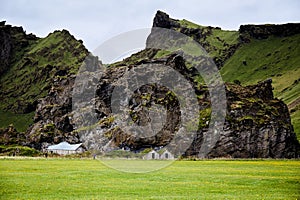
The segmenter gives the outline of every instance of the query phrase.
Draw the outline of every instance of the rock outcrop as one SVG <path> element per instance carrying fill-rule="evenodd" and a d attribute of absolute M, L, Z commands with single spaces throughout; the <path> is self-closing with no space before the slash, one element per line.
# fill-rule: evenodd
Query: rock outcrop
<path fill-rule="evenodd" d="M 273 24 L 257 25 L 241 25 L 239 30 L 241 43 L 242 42 L 248 43 L 251 39 L 265 39 L 273 35 L 273 36 L 284 37 L 293 35 L 298 34 L 300 33 L 300 24 L 296 23 L 289 23 L 287 24 L 281 24 L 277 25 Z"/>
<path fill-rule="evenodd" d="M 138 125 L 146 125 L 149 121 L 149 114 L 153 105 L 159 105 L 157 111 L 161 108 L 166 110 L 166 122 L 156 135 L 147 135 L 141 138 L 118 127 L 112 111 L 112 96 L 117 80 L 127 72 L 148 74 L 147 70 L 141 72 L 137 69 L 146 63 L 150 68 L 156 64 L 160 64 L 179 72 L 191 85 L 197 96 L 197 102 L 199 106 L 198 130 L 190 146 L 184 156 L 202 157 L 200 150 L 204 140 L 204 135 L 208 133 L 209 123 L 211 116 L 211 96 L 207 86 L 197 79 L 198 74 L 194 67 L 186 65 L 186 61 L 178 51 L 159 57 L 160 49 L 146 49 L 122 61 L 105 67 L 105 70 L 100 73 L 96 70 L 99 66 L 104 67 L 96 56 L 87 57 L 88 53 L 84 46 L 65 30 L 54 32 L 40 42 L 29 44 L 35 47 L 30 50 L 26 48 L 20 61 L 12 66 L 4 63 L 10 63 L 12 43 L 8 35 L 2 34 L 2 39 L 7 41 L 2 47 L 4 72 L 8 66 L 20 71 L 16 75 L 21 81 L 12 87 L 4 87 L 2 83 L 8 83 L 12 75 L 6 74 L 6 78 L 1 79 L 1 101 L 7 110 L 23 113 L 35 111 L 34 124 L 29 128 L 24 137 L 20 134 L 21 140 L 16 142 L 41 150 L 52 144 L 67 141 L 71 143 L 83 142 L 87 149 L 106 152 L 117 149 L 125 149 L 133 151 L 141 151 L 147 148 L 161 148 L 169 144 L 179 130 L 182 117 L 180 110 L 179 98 L 167 88 L 158 84 L 152 84 L 144 85 L 135 91 L 129 102 L 129 111 L 132 122 Z M 280 100 L 274 98 L 272 90 L 272 79 L 250 86 L 225 83 L 227 101 L 225 126 L 214 125 L 219 134 L 216 144 L 205 156 L 210 157 L 265 158 L 298 158 L 300 154 L 300 146 L 293 130 L 287 106 Z M 166 14 L 159 11 L 155 17 L 153 26 L 171 29 L 186 34 L 198 42 L 210 53 L 219 66 L 239 47 L 238 38 L 235 33 L 226 33 L 232 36 L 237 42 L 230 43 L 217 36 L 213 36 L 213 32 L 222 31 L 218 28 L 197 26 L 185 21 L 173 20 Z M 0 132 L 3 143 L 11 144 L 18 135 L 13 126 Z M 86 84 L 79 82 L 80 88 L 75 87 L 76 74 L 83 61 L 87 76 L 91 78 Z M 82 91 L 94 92 L 89 102 L 79 102 L 80 110 L 74 113 L 74 97 L 80 97 Z M 83 119 L 90 119 L 93 114 L 92 124 L 83 124 L 78 128 L 78 122 Z M 215 40 L 222 44 L 222 49 L 216 49 Z M 88 110 L 88 104 L 92 105 L 92 109 Z M 17 104 L 15 98 L 20 98 Z M 32 89 L 38 87 L 37 91 Z M 22 88 L 14 92 L 18 88 Z"/>
<path fill-rule="evenodd" d="M 14 27 L 10 25 L 6 25 L 4 20 L 0 23 L 0 76 L 4 74 L 9 68 L 9 67 L 20 59 L 24 54 L 24 49 L 25 49 L 38 39 L 35 35 L 31 34 L 26 34 L 22 27 Z"/>
<path fill-rule="evenodd" d="M 273 97 L 271 79 L 270 79 L 255 85 L 244 87 L 238 85 L 226 83 L 227 103 L 227 113 L 223 131 L 220 131 L 220 137 L 214 148 L 207 156 L 210 157 L 223 157 L 246 158 L 298 158 L 300 152 L 299 143 L 293 130 L 287 106 L 281 101 Z M 201 136 L 195 140 L 193 145 L 191 145 L 192 148 L 187 151 L 187 155 L 198 155 L 198 150 L 201 143 Z M 208 129 L 205 128 L 200 131 L 204 133 Z"/>
<path fill-rule="evenodd" d="M 57 31 L 49 34 L 47 37 L 39 39 L 30 34 L 28 36 L 21 27 L 13 27 L 9 25 L 5 25 L 0 28 L 0 32 L 8 36 L 1 38 L 6 41 L 2 43 L 3 47 L 2 51 L 3 57 L 3 63 L 7 63 L 10 69 L 1 75 L 0 84 L 0 109 L 11 112 L 20 114 L 34 112 L 39 99 L 45 97 L 50 89 L 54 80 L 58 78 L 63 79 L 77 72 L 80 65 L 88 53 L 87 49 L 83 46 L 82 41 L 78 41 L 67 30 Z M 3 65 L 3 70 L 7 68 L 7 66 Z"/>
<path fill-rule="evenodd" d="M 234 31 L 226 31 L 220 30 L 222 29 L 218 27 L 204 26 L 200 26 L 186 20 L 176 20 L 169 17 L 169 15 L 161 11 L 157 11 L 153 23 L 153 27 L 164 28 L 174 30 L 186 35 L 192 38 L 200 44 L 210 55 L 213 59 L 216 65 L 220 68 L 222 67 L 224 63 L 229 57 L 233 55 L 235 51 L 239 46 L 238 33 Z M 222 35 L 227 37 L 223 38 Z"/>
<path fill-rule="evenodd" d="M 69 115 L 72 110 L 72 87 L 74 83 L 75 76 L 72 76 L 67 79 L 62 80 L 58 79 L 54 80 L 53 85 L 45 98 L 40 99 L 37 106 L 34 118 L 34 123 L 27 132 L 27 144 L 32 147 L 38 149 L 42 149 L 50 144 L 58 143 L 63 141 L 67 141 L 71 143 L 79 143 L 79 138 L 77 134 L 72 134 L 73 126 L 70 124 Z"/>
<path fill-rule="evenodd" d="M 0 129 L 0 144 L 7 145 L 25 145 L 26 143 L 26 135 L 23 133 L 19 133 L 12 124 L 7 127 L 8 128 Z"/>
<path fill-rule="evenodd" d="M 168 14 L 165 13 L 161 11 L 157 11 L 157 12 L 154 18 L 153 23 L 153 27 L 167 28 L 168 29 L 175 28 L 179 28 L 180 26 L 179 22 L 178 21 L 180 20 L 171 19 Z"/>
<path fill-rule="evenodd" d="M 131 101 L 131 107 L 136 108 L 131 115 L 133 121 L 141 125 L 147 121 L 147 114 L 144 109 L 146 107 L 151 107 L 151 103 L 160 104 L 170 110 L 167 120 L 167 124 L 157 135 L 144 138 L 140 138 L 126 132 L 118 127 L 114 121 L 111 110 L 111 96 L 114 89 L 113 83 L 124 74 L 126 70 L 133 70 L 143 64 L 160 63 L 171 67 L 177 70 L 186 77 L 193 77 L 193 70 L 187 68 L 183 62 L 178 62 L 174 57 L 183 60 L 175 54 L 164 58 L 156 59 L 150 58 L 142 60 L 138 60 L 135 64 L 133 60 L 128 59 L 123 62 L 109 68 L 102 76 L 96 89 L 95 110 L 98 121 L 96 124 L 98 128 L 88 126 L 73 130 L 72 122 L 77 119 L 68 120 L 67 117 L 72 116 L 70 108 L 72 104 L 70 100 L 72 87 L 73 82 L 65 82 L 64 89 L 58 92 L 54 88 L 49 92 L 48 96 L 39 103 L 36 115 L 37 122 L 29 135 L 34 135 L 39 131 L 39 135 L 43 135 L 47 127 L 53 127 L 52 133 L 60 133 L 55 137 L 54 135 L 47 140 L 39 140 L 38 144 L 44 143 L 44 145 L 35 147 L 41 148 L 49 143 L 58 142 L 62 140 L 67 140 L 71 142 L 75 142 L 79 141 L 83 142 L 87 148 L 94 149 L 101 151 L 109 151 L 122 148 L 128 149 L 134 151 L 140 151 L 146 148 L 159 148 L 168 144 L 172 139 L 178 130 L 178 125 L 180 122 L 180 115 L 179 106 L 175 96 L 169 96 L 168 90 L 152 85 L 145 86 L 139 91 L 142 93 L 136 93 L 135 101 Z M 270 79 L 256 85 L 244 87 L 236 84 L 226 84 L 227 106 L 227 114 L 223 130 L 220 130 L 220 136 L 215 146 L 206 156 L 210 157 L 262 158 L 294 158 L 299 156 L 299 145 L 292 127 L 287 107 L 284 103 L 273 96 L 272 87 L 272 80 Z M 195 86 L 196 94 L 199 94 L 199 104 L 202 110 L 207 112 L 200 111 L 199 124 L 200 128 L 194 140 L 184 156 L 193 156 L 198 157 L 203 140 L 203 136 L 208 130 L 208 122 L 210 119 L 210 95 L 205 86 L 199 87 Z M 148 49 L 139 53 L 145 55 L 148 53 L 153 56 L 153 51 Z M 131 62 L 131 65 L 126 65 L 126 62 Z M 135 55 L 132 57 L 139 57 Z"/>
<path fill-rule="evenodd" d="M 272 90 L 272 80 L 270 79 L 256 85 L 244 87 L 236 84 L 226 84 L 227 106 L 227 114 L 224 129 L 220 131 L 220 137 L 212 151 L 208 153 L 207 157 L 227 157 L 250 158 L 294 158 L 299 156 L 299 144 L 292 127 L 287 106 L 280 100 L 274 98 Z M 166 101 L 168 106 L 172 107 L 173 112 L 169 122 L 170 127 L 164 127 L 161 132 L 153 137 L 138 139 L 114 126 L 114 122 L 107 125 L 103 134 L 108 139 L 106 145 L 110 145 L 108 149 L 119 148 L 131 149 L 133 151 L 138 151 L 147 147 L 158 148 L 168 144 L 178 129 L 177 125 L 180 120 L 179 106 L 175 101 Z M 97 97 L 103 102 L 108 102 L 104 107 L 108 108 L 111 106 L 109 101 L 105 101 L 112 92 L 113 88 L 111 84 L 126 71 L 124 64 L 121 68 L 116 67 L 109 70 L 104 77 L 105 83 L 100 80 L 101 95 Z M 209 113 L 200 111 L 199 124 L 200 129 L 191 146 L 187 151 L 185 156 L 199 156 L 199 151 L 202 144 L 203 136 L 208 130 Z M 181 73 L 185 76 L 193 76 L 192 70 L 187 69 L 183 62 L 175 62 L 171 57 L 154 60 L 150 60 L 138 61 L 141 63 L 161 63 L 176 69 L 181 69 Z M 163 90 L 153 93 L 153 88 L 144 88 L 138 99 L 143 98 L 148 93 L 148 100 L 143 104 L 151 106 L 151 102 L 159 103 L 155 97 L 159 95 L 162 99 L 166 100 L 164 94 L 168 92 Z M 202 97 L 199 100 L 200 107 L 204 110 L 210 110 L 210 95 L 208 91 L 205 87 L 198 88 L 195 85 L 196 93 Z M 143 121 L 143 112 L 139 112 L 131 117 Z M 109 117 L 111 113 L 106 109 L 105 117 Z M 138 65 L 125 66 L 131 68 L 138 67 Z M 134 106 L 141 106 L 142 103 Z M 101 105 L 99 109 L 104 108 Z M 135 102 L 142 102 L 138 100 Z"/>

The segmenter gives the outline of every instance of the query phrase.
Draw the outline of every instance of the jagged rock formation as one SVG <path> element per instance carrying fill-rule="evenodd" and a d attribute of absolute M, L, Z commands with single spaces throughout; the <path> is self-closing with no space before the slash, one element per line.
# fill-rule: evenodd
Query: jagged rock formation
<path fill-rule="evenodd" d="M 79 139 L 78 135 L 72 133 L 73 127 L 70 123 L 68 114 L 72 111 L 72 101 L 71 96 L 72 86 L 74 83 L 75 76 L 71 76 L 70 78 L 63 80 L 56 80 L 45 98 L 39 100 L 36 110 L 34 118 L 34 124 L 29 129 L 27 133 L 27 143 L 32 147 L 37 149 L 41 149 L 50 144 L 57 143 L 64 141 L 67 141 L 71 143 L 78 143 Z"/>
<path fill-rule="evenodd" d="M 28 47 L 39 38 L 32 34 L 26 34 L 22 27 L 14 27 L 10 25 L 5 25 L 5 21 L 1 21 L 3 22 L 0 22 L 0 76 L 4 74 L 9 68 L 12 64 L 18 61 L 24 54 L 24 50 Z"/>
<path fill-rule="evenodd" d="M 1 56 L 1 62 L 10 64 L 7 66 L 4 65 L 2 71 L 7 70 L 6 73 L 1 74 L 0 85 L 0 109 L 16 113 L 29 113 L 35 111 L 37 103 L 40 98 L 45 97 L 52 85 L 54 79 L 64 79 L 70 75 L 75 74 L 88 52 L 81 42 L 83 41 L 78 41 L 66 30 L 52 32 L 45 38 L 37 38 L 31 34 L 27 35 L 26 34 L 21 27 L 13 27 L 9 25 L 0 26 L 0 32 L 2 32 L 4 36 L 1 40 L 5 40 L 2 52 L 3 58 Z M 9 53 L 5 53 L 9 49 L 10 49 Z"/>
<path fill-rule="evenodd" d="M 224 128 L 220 133 L 220 137 L 216 145 L 213 149 L 207 156 L 212 157 L 225 157 L 254 158 L 260 157 L 265 158 L 293 158 L 299 156 L 299 144 L 293 131 L 287 107 L 283 102 L 273 97 L 271 79 L 252 86 L 245 87 L 233 84 L 226 84 L 227 106 L 227 115 Z M 172 135 L 169 135 L 170 131 L 166 126 L 162 131 L 154 137 L 138 139 L 131 135 L 122 131 L 112 123 L 107 123 L 102 136 L 107 138 L 103 145 L 109 145 L 109 150 L 116 148 L 125 148 L 137 151 L 147 147 L 153 148 L 163 146 L 167 144 L 172 139 Z M 153 60 L 147 60 L 139 61 L 140 64 L 127 66 L 122 62 L 119 67 L 111 68 L 105 75 L 98 88 L 101 89 L 98 97 L 102 104 L 99 109 L 106 108 L 104 112 L 105 117 L 110 117 L 111 113 L 109 109 L 111 101 L 107 101 L 112 93 L 113 88 L 111 84 L 127 70 L 123 67 L 133 68 L 138 66 L 142 63 L 162 63 L 176 69 L 181 69 L 182 74 L 192 77 L 192 70 L 188 70 L 183 62 L 174 62 L 174 55 L 169 57 Z M 198 88 L 195 85 L 196 93 L 202 97 L 198 99 L 203 112 L 200 111 L 199 124 L 200 129 L 193 143 L 184 156 L 198 156 L 200 147 L 201 147 L 204 133 L 208 131 L 208 127 L 206 122 L 210 120 L 210 103 L 208 90 L 204 87 Z M 166 91 L 153 93 L 153 88 L 144 89 L 138 99 L 143 98 L 147 93 L 150 95 L 145 104 L 149 106 L 151 101 L 157 103 L 156 95 L 165 98 L 162 94 L 168 92 Z M 176 125 L 180 119 L 180 114 L 177 112 L 172 112 L 173 117 L 168 124 L 172 126 L 171 130 L 177 132 Z M 137 112 L 132 117 L 137 120 L 143 121 L 145 117 L 143 112 Z M 176 111 L 176 102 L 171 108 Z M 171 105 L 173 104 L 167 101 Z"/>
<path fill-rule="evenodd" d="M 75 126 L 81 117 L 91 117 L 83 111 L 86 105 L 82 104 L 82 113 L 72 113 L 72 96 L 80 95 L 79 91 L 74 90 L 75 75 L 88 53 L 80 41 L 75 40 L 66 30 L 57 31 L 42 39 L 33 39 L 24 50 L 19 62 L 12 62 L 11 58 L 13 46 L 9 34 L 0 33 L 2 40 L 7 40 L 1 48 L 3 71 L 7 71 L 1 78 L 1 97 L 2 109 L 22 113 L 35 111 L 34 123 L 26 133 L 25 141 L 17 141 L 40 150 L 51 144 L 66 141 L 72 143 L 83 142 L 87 148 L 102 151 L 124 148 L 134 151 L 139 151 L 145 148 L 160 148 L 168 144 L 178 131 L 181 117 L 178 100 L 168 89 L 157 85 L 145 85 L 136 92 L 129 105 L 132 110 L 130 116 L 135 123 L 140 125 L 147 124 L 148 117 L 147 109 L 157 103 L 167 110 L 166 123 L 158 134 L 144 138 L 139 138 L 119 128 L 116 124 L 111 109 L 111 96 L 114 89 L 114 83 L 128 71 L 134 71 L 143 64 L 161 64 L 166 65 L 179 72 L 192 84 L 198 99 L 199 109 L 199 130 L 185 156 L 199 156 L 199 151 L 203 141 L 203 136 L 208 130 L 208 124 L 211 112 L 210 97 L 207 87 L 195 79 L 196 75 L 193 67 L 187 66 L 182 56 L 175 52 L 161 56 L 161 49 L 146 49 L 122 61 L 107 67 L 100 80 L 90 80 L 97 85 L 95 92 L 96 96 L 89 102 L 94 106 L 93 111 L 96 116 L 95 124 L 88 124 L 82 127 Z M 208 153 L 207 157 L 229 157 L 250 158 L 254 157 L 273 158 L 290 158 L 299 157 L 300 146 L 293 131 L 287 107 L 282 101 L 274 98 L 270 79 L 256 85 L 244 87 L 240 85 L 226 83 L 227 107 L 224 130 L 220 130 L 220 136 L 214 148 Z M 166 28 L 178 31 L 191 37 L 202 45 L 210 54 L 219 67 L 232 55 L 244 40 L 235 32 L 224 32 L 230 40 L 223 38 L 220 33 L 220 28 L 206 27 L 199 26 L 185 20 L 174 20 L 164 13 L 159 11 L 155 17 L 153 26 Z M 1 132 L 1 140 L 5 144 L 15 140 L 10 137 L 15 137 L 16 132 L 12 127 Z M 102 66 L 96 57 L 91 56 L 88 60 L 89 64 L 85 66 L 92 78 L 96 67 Z M 9 72 L 11 70 L 21 71 L 15 75 L 21 80 L 13 87 L 3 87 L 4 83 L 8 83 L 12 76 Z M 89 85 L 83 85 L 82 89 L 90 90 Z M 250 37 L 262 37 L 254 34 Z M 15 92 L 12 91 L 20 87 L 21 89 Z M 31 91 L 37 86 L 37 91 Z M 249 32 L 244 26 L 245 32 Z"/>
<path fill-rule="evenodd" d="M 158 11 L 155 16 L 153 24 L 153 27 L 165 28 L 177 31 L 191 37 L 201 45 L 212 57 L 216 65 L 220 68 L 224 63 L 235 51 L 239 45 L 238 36 L 237 32 L 233 31 L 224 31 L 220 29 L 222 28 L 207 26 L 209 27 L 200 26 L 186 20 L 176 20 L 169 17 L 169 15 L 161 11 Z"/>
<path fill-rule="evenodd" d="M 180 26 L 179 22 L 177 21 L 179 20 L 171 19 L 169 16 L 169 15 L 161 11 L 157 11 L 157 12 L 154 18 L 153 23 L 153 27 L 167 28 L 168 29 L 175 28 L 179 28 Z"/>
<path fill-rule="evenodd" d="M 272 24 L 262 25 L 241 25 L 239 30 L 240 34 L 240 40 L 243 42 L 248 43 L 251 39 L 265 39 L 272 35 L 275 36 L 283 37 L 295 35 L 300 33 L 300 24 L 292 23 L 287 23 L 289 24 L 284 24 L 276 25 Z"/>
<path fill-rule="evenodd" d="M 221 157 L 254 158 L 260 157 L 261 158 L 280 158 L 284 157 L 289 158 L 294 158 L 299 156 L 299 145 L 292 126 L 287 106 L 281 101 L 273 97 L 271 79 L 269 79 L 256 85 L 244 87 L 233 84 L 226 84 L 227 102 L 227 112 L 225 124 L 223 131 L 220 132 L 220 137 L 217 143 L 213 149 L 208 155 L 208 157 Z M 187 155 L 197 155 L 199 146 L 201 143 L 201 137 L 199 137 L 187 152 Z M 205 132 L 206 128 L 200 131 Z"/>
<path fill-rule="evenodd" d="M 77 72 L 82 62 L 88 54 L 87 49 L 83 46 L 82 41 L 78 41 L 66 30 L 52 32 L 45 38 L 38 38 L 31 34 L 27 35 L 21 27 L 15 27 L 2 23 L 0 27 L 0 40 L 4 41 L 1 45 L 1 64 L 2 70 L 0 82 L 0 110 L 10 112 L 19 113 L 20 119 L 24 113 L 36 112 L 33 122 L 34 124 L 29 129 L 26 134 L 26 140 L 22 140 L 22 145 L 27 144 L 37 149 L 41 149 L 43 144 L 51 144 L 65 140 L 72 142 L 78 142 L 78 138 L 69 133 L 74 129 L 69 123 L 69 119 L 67 115 L 72 109 L 70 92 Z M 13 136 L 10 131 L 3 130 L 3 139 L 9 135 Z M 18 138 L 23 134 L 19 133 Z"/>
<path fill-rule="evenodd" d="M 25 145 L 26 143 L 26 135 L 23 133 L 19 133 L 15 128 L 13 125 L 9 125 L 8 127 L 4 129 L 0 129 L 0 144 L 9 145 L 16 144 L 21 145 Z"/>

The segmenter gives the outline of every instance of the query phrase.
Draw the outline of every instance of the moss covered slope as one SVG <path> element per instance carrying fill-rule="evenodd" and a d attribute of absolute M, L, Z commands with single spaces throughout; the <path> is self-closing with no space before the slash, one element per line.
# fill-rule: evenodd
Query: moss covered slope
<path fill-rule="evenodd" d="M 300 93 L 300 59 L 299 55 L 300 51 L 300 34 L 296 34 L 296 35 L 284 37 L 271 36 L 265 39 L 251 39 L 251 41 L 240 46 L 233 55 L 233 56 L 229 58 L 221 69 L 222 76 L 225 81 L 232 82 L 236 80 L 244 85 L 252 84 L 272 77 L 275 97 L 282 99 L 289 107 L 295 131 L 298 135 L 298 139 L 300 139 L 299 117 L 300 113 L 299 105 Z"/>
<path fill-rule="evenodd" d="M 76 73 L 82 62 L 88 53 L 82 42 L 77 40 L 66 30 L 52 32 L 46 38 L 37 38 L 31 35 L 29 37 L 22 28 L 5 25 L 0 26 L 1 40 L 5 40 L 7 44 L 4 48 L 10 48 L 9 54 L 5 58 L 2 63 L 1 70 L 3 68 L 0 79 L 0 111 L 6 115 L 5 120 L 1 120 L 0 127 L 6 127 L 11 123 L 15 123 L 15 118 L 19 119 L 17 129 L 23 132 L 32 121 L 32 118 L 28 119 L 28 116 L 33 116 L 33 114 L 27 114 L 35 111 L 39 99 L 47 95 L 55 79 L 64 79 Z"/>

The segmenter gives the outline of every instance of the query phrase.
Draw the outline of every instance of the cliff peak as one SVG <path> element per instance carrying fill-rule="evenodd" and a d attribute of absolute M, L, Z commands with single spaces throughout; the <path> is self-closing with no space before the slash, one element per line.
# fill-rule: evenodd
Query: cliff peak
<path fill-rule="evenodd" d="M 179 25 L 178 20 L 171 19 L 168 14 L 162 11 L 158 10 L 154 18 L 153 23 L 153 27 L 157 27 L 170 29 L 172 27 L 179 27 Z"/>

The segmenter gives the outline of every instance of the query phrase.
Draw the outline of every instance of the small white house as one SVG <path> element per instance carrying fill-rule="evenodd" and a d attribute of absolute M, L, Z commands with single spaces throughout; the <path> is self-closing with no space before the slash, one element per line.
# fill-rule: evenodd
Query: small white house
<path fill-rule="evenodd" d="M 168 150 L 164 150 L 160 155 L 160 159 L 167 160 L 173 160 L 174 159 L 174 155 L 169 152 Z"/>
<path fill-rule="evenodd" d="M 143 159 L 148 160 L 155 159 L 159 159 L 160 157 L 160 155 L 154 150 L 151 151 L 145 155 L 144 154 Z"/>
<path fill-rule="evenodd" d="M 56 153 L 62 155 L 66 155 L 71 154 L 80 153 L 84 152 L 84 147 L 83 149 L 82 143 L 76 144 L 70 144 L 67 142 L 61 142 L 61 143 L 54 145 L 49 146 L 46 150 L 47 150 L 48 153 Z"/>
<path fill-rule="evenodd" d="M 158 153 L 154 150 L 150 151 L 150 152 L 143 156 L 143 159 L 148 160 L 155 159 L 168 160 L 172 160 L 174 159 L 174 155 L 167 150 L 165 150 L 167 149 L 163 150 L 161 154 Z"/>

